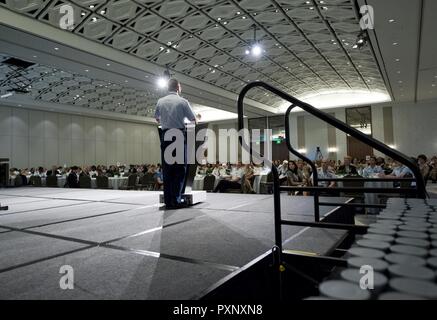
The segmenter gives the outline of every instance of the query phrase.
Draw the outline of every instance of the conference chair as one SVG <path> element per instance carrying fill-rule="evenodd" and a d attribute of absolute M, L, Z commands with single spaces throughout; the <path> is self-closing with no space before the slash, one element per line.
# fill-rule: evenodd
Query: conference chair
<path fill-rule="evenodd" d="M 92 188 L 91 179 L 89 176 L 80 176 L 79 179 L 79 184 L 80 188 L 85 188 L 89 189 Z"/>
<path fill-rule="evenodd" d="M 29 181 L 29 184 L 35 187 L 42 187 L 42 180 L 40 176 L 32 176 Z"/>
<path fill-rule="evenodd" d="M 126 186 L 121 189 L 126 190 L 136 190 L 137 188 L 137 181 L 138 175 L 136 174 L 131 174 L 128 178 L 128 182 L 127 186 Z"/>
<path fill-rule="evenodd" d="M 15 187 L 19 187 L 23 186 L 23 180 L 21 176 L 22 175 L 19 175 L 15 177 L 14 180 L 14 185 Z"/>
<path fill-rule="evenodd" d="M 150 191 L 155 190 L 155 186 L 156 182 L 153 173 L 147 172 L 140 178 L 140 183 L 136 187 L 142 190 L 148 190 Z"/>
<path fill-rule="evenodd" d="M 273 192 L 273 173 L 270 171 L 267 176 L 265 181 L 261 181 L 260 184 L 260 193 L 263 194 L 267 193 L 268 194 L 272 194 Z"/>
<path fill-rule="evenodd" d="M 343 178 L 346 179 L 353 179 L 353 181 L 351 180 L 347 181 L 343 181 L 343 187 L 348 188 L 364 188 L 365 182 L 361 180 L 364 178 L 360 176 L 353 176 L 347 175 Z M 350 197 L 363 199 L 364 197 L 364 193 L 356 192 L 354 193 L 345 193 L 341 195 L 345 197 Z"/>
<path fill-rule="evenodd" d="M 58 179 L 56 175 L 51 175 L 46 177 L 46 187 L 51 187 L 55 188 L 58 187 Z"/>
<path fill-rule="evenodd" d="M 109 189 L 109 180 L 107 176 L 97 176 L 96 179 L 96 184 L 98 189 Z"/>
<path fill-rule="evenodd" d="M 216 177 L 213 175 L 207 175 L 204 179 L 204 181 L 203 190 L 208 192 L 212 192 L 214 190 Z"/>

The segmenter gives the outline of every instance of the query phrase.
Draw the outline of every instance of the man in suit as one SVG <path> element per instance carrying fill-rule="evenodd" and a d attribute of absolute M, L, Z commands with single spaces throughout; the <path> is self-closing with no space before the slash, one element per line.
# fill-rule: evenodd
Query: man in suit
<path fill-rule="evenodd" d="M 79 178 L 78 173 L 79 169 L 77 166 L 73 166 L 75 167 L 72 167 L 70 172 L 67 178 L 67 186 L 70 188 L 79 188 Z"/>
<path fill-rule="evenodd" d="M 339 167 L 337 171 L 337 174 L 342 175 L 358 175 L 358 173 L 357 168 L 353 165 L 351 163 L 352 158 L 350 156 L 346 156 L 344 159 L 344 164 Z"/>
<path fill-rule="evenodd" d="M 168 83 L 168 95 L 160 99 L 157 103 L 155 114 L 155 119 L 161 127 L 161 138 L 162 168 L 164 187 L 164 201 L 167 209 L 173 209 L 186 207 L 182 199 L 182 194 L 187 176 L 187 146 L 185 120 L 187 120 L 197 124 L 196 116 L 192 110 L 190 103 L 185 99 L 180 96 L 181 90 L 181 84 L 175 79 L 170 79 Z M 174 141 L 164 141 L 164 137 L 167 132 L 173 129 L 179 130 L 183 133 L 184 139 L 183 143 L 184 147 L 184 159 L 182 163 L 168 163 L 164 156 L 166 148 L 174 143 Z"/>

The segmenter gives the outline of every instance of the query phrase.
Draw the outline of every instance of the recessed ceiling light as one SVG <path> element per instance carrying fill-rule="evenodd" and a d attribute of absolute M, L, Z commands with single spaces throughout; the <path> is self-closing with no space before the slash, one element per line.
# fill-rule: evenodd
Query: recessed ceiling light
<path fill-rule="evenodd" d="M 54 50 L 56 50 L 56 51 L 60 49 L 57 47 L 55 47 Z"/>
<path fill-rule="evenodd" d="M 390 23 L 392 23 L 396 21 L 394 19 L 390 19 L 389 22 Z"/>
<path fill-rule="evenodd" d="M 309 7 L 309 10 L 314 10 L 314 7 Z"/>
<path fill-rule="evenodd" d="M 94 8 L 94 5 L 90 5 L 89 8 L 92 9 Z"/>
<path fill-rule="evenodd" d="M 125 80 L 125 83 L 128 83 L 128 80 Z"/>
<path fill-rule="evenodd" d="M 219 21 L 221 21 L 223 19 L 220 17 L 216 19 Z"/>
<path fill-rule="evenodd" d="M 89 70 L 87 69 L 83 70 L 86 72 L 89 72 Z"/>
<path fill-rule="evenodd" d="M 395 59 L 396 62 L 400 62 L 400 59 L 396 58 L 398 59 Z"/>
<path fill-rule="evenodd" d="M 93 21 L 91 22 L 96 22 L 97 20 L 96 16 L 95 18 L 94 16 L 91 20 Z"/>
<path fill-rule="evenodd" d="M 397 71 L 398 74 L 401 74 L 401 71 Z"/>
<path fill-rule="evenodd" d="M 108 64 L 107 62 L 106 66 L 110 66 L 109 62 Z"/>
<path fill-rule="evenodd" d="M 241 13 L 242 12 L 237 12 L 237 15 L 240 15 Z"/>
<path fill-rule="evenodd" d="M 432 84 L 432 87 L 436 87 L 436 84 Z"/>
<path fill-rule="evenodd" d="M 399 44 L 396 42 L 394 42 L 393 45 L 396 46 Z"/>
<path fill-rule="evenodd" d="M 101 10 L 100 13 L 103 15 L 106 13 L 105 10 Z"/>
<path fill-rule="evenodd" d="M 37 56 L 35 55 L 33 55 L 33 58 L 37 58 Z M 437 76 L 436 75 L 436 77 L 437 77 Z"/>

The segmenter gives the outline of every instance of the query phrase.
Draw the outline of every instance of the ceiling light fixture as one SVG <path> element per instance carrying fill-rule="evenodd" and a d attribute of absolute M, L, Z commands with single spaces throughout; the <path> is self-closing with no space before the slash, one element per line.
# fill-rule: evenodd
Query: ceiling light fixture
<path fill-rule="evenodd" d="M 245 50 L 246 55 L 247 55 L 251 54 L 252 56 L 257 57 L 261 56 L 264 51 L 261 45 L 257 40 L 256 35 L 256 25 L 254 25 L 254 38 L 253 42 L 249 48 Z"/>
<path fill-rule="evenodd" d="M 13 93 L 11 92 L 9 92 L 0 96 L 1 99 L 9 97 L 13 95 Z"/>
<path fill-rule="evenodd" d="M 164 71 L 162 76 L 158 78 L 157 83 L 158 88 L 162 90 L 167 89 L 168 87 L 168 83 L 172 76 L 168 67 L 169 66 L 167 66 L 165 71 Z"/>

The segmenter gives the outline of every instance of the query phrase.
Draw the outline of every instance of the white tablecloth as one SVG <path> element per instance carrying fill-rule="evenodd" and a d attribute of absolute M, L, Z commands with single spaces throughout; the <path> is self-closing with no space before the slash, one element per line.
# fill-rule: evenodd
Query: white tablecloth
<path fill-rule="evenodd" d="M 261 175 L 256 175 L 254 180 L 253 187 L 254 191 L 258 194 L 261 192 L 260 188 L 261 182 L 266 182 L 268 174 L 259 174 Z"/>
<path fill-rule="evenodd" d="M 380 181 L 376 178 L 375 177 L 375 181 L 369 181 L 365 182 L 364 187 L 367 188 L 393 188 L 393 182 Z M 380 204 L 379 198 L 379 195 L 383 195 L 385 194 L 369 193 L 365 193 L 365 203 L 368 204 Z M 373 213 L 374 214 L 379 213 L 380 209 L 371 208 L 367 208 L 367 212 L 369 213 Z"/>
<path fill-rule="evenodd" d="M 197 175 L 196 175 L 193 182 L 192 189 L 193 190 L 199 191 L 203 190 L 204 184 L 204 180 L 205 176 Z"/>
<path fill-rule="evenodd" d="M 192 190 L 197 191 L 202 191 L 204 188 L 204 182 L 205 176 L 200 175 L 196 175 L 193 182 L 192 189 Z M 216 177 L 215 181 L 214 188 L 218 185 L 219 181 L 223 178 L 219 177 Z"/>
<path fill-rule="evenodd" d="M 118 190 L 119 189 L 124 186 L 127 186 L 128 182 L 128 177 L 109 177 L 108 180 L 108 185 L 110 189 Z M 91 179 L 91 184 L 92 188 L 96 189 L 97 187 L 96 177 Z"/>

